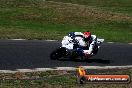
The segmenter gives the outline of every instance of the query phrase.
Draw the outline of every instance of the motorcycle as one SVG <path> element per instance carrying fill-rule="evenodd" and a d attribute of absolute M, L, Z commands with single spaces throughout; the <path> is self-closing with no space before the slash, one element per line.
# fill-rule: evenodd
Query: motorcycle
<path fill-rule="evenodd" d="M 83 58 L 87 59 L 85 58 L 90 58 L 92 56 L 96 55 L 98 51 L 98 50 L 100 47 L 100 46 L 104 41 L 104 39 L 101 39 L 97 38 L 97 41 L 94 47 L 92 54 L 91 53 L 90 57 L 86 57 L 82 52 L 82 51 L 84 47 L 80 46 L 82 47 L 78 46 L 81 44 L 79 44 L 80 42 L 76 40 L 82 39 L 82 37 L 77 37 L 73 40 L 71 37 L 65 36 L 64 37 L 61 43 L 62 43 L 61 47 L 60 47 L 56 49 L 52 52 L 51 51 L 50 58 L 51 60 L 55 60 L 63 58 L 69 58 L 75 60 L 75 58 L 81 57 L 80 58 L 82 59 Z"/>

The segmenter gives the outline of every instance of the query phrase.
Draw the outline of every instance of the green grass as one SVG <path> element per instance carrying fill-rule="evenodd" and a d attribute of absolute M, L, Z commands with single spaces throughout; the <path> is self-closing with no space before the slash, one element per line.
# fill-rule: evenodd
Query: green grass
<path fill-rule="evenodd" d="M 118 1 L 110 0 L 109 1 L 103 0 L 53 0 L 59 2 L 52 2 L 41 0 L 0 0 L 0 39 L 22 38 L 29 39 L 53 39 L 60 40 L 64 37 L 63 36 L 72 31 L 81 31 L 81 32 L 89 30 L 90 31 L 94 34 L 95 34 L 99 37 L 105 39 L 105 41 L 124 42 L 132 42 L 132 24 L 131 7 L 132 9 L 130 0 L 122 1 L 124 0 L 116 0 Z M 59 3 L 62 2 L 75 3 L 77 4 L 71 4 Z M 107 3 L 106 5 L 104 4 Z M 112 9 L 115 8 L 117 9 Z"/>
<path fill-rule="evenodd" d="M 33 72 L 17 73 L 0 73 L 0 88 L 128 88 L 132 86 L 132 82 L 131 82 L 127 84 L 110 84 L 106 83 L 108 84 L 102 83 L 104 84 L 96 83 L 97 84 L 93 83 L 88 83 L 81 85 L 77 83 L 77 81 L 76 72 L 74 71 L 48 71 L 44 72 Z M 111 69 L 105 70 L 107 69 L 103 70 L 94 70 L 90 69 L 92 70 L 87 70 L 87 74 L 119 74 L 128 75 L 128 73 L 131 77 L 132 75 L 132 69 Z M 23 79 L 23 78 L 27 78 L 28 79 Z M 7 79 L 8 78 L 10 79 Z"/>
<path fill-rule="evenodd" d="M 96 7 L 101 10 L 101 9 L 107 11 L 107 10 L 118 13 L 122 13 L 132 15 L 132 4 L 131 6 L 132 2 L 131 0 L 47 0 L 50 1 L 63 2 L 68 3 L 79 4 L 89 6 Z"/>

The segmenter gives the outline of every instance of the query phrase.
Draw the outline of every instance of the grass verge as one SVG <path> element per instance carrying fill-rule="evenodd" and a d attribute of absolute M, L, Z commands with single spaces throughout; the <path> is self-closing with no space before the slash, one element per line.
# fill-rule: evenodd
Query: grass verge
<path fill-rule="evenodd" d="M 90 83 L 82 84 L 84 85 L 77 84 L 76 77 L 76 72 L 74 71 L 48 71 L 44 72 L 30 72 L 22 73 L 18 72 L 13 74 L 14 73 L 0 73 L 0 80 L 1 78 L 0 83 L 0 88 L 10 88 L 8 87 L 13 88 L 112 88 L 110 87 L 117 88 L 130 88 L 132 86 L 132 82 L 131 82 L 127 84 L 104 84 L 100 83 L 94 84 Z M 108 70 L 104 69 L 106 70 L 87 70 L 87 74 L 122 74 L 127 75 L 125 74 L 132 76 L 132 69 L 106 69 Z"/>

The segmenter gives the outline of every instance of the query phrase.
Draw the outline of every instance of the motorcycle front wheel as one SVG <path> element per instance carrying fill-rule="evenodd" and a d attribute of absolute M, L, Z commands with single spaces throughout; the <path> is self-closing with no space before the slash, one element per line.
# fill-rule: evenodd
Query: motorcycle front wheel
<path fill-rule="evenodd" d="M 50 54 L 50 58 L 51 60 L 55 60 L 65 56 L 66 52 L 66 49 L 62 47 L 59 48 L 55 50 Z"/>
<path fill-rule="evenodd" d="M 50 59 L 53 60 L 59 59 L 58 58 L 58 53 L 56 52 L 52 52 L 50 55 Z"/>

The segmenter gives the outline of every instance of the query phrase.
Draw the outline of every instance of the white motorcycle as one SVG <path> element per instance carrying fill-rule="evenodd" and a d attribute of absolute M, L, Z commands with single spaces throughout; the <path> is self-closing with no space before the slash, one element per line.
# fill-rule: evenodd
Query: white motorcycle
<path fill-rule="evenodd" d="M 86 45 L 87 44 L 81 41 L 82 39 L 83 41 L 82 37 L 75 37 L 74 41 L 71 37 L 67 36 L 64 36 L 64 37 L 61 43 L 62 44 L 61 47 L 58 48 L 52 52 L 51 51 L 50 58 L 50 59 L 54 60 L 64 58 L 69 58 L 74 60 L 75 59 L 79 57 L 79 55 L 82 59 L 82 57 L 85 58 L 86 58 L 85 55 L 82 54 L 82 49 L 85 48 Z M 100 47 L 101 43 L 105 42 L 104 41 L 104 39 L 101 39 L 97 38 L 97 41 L 95 45 L 91 56 L 90 57 L 97 54 L 98 50 Z"/>

